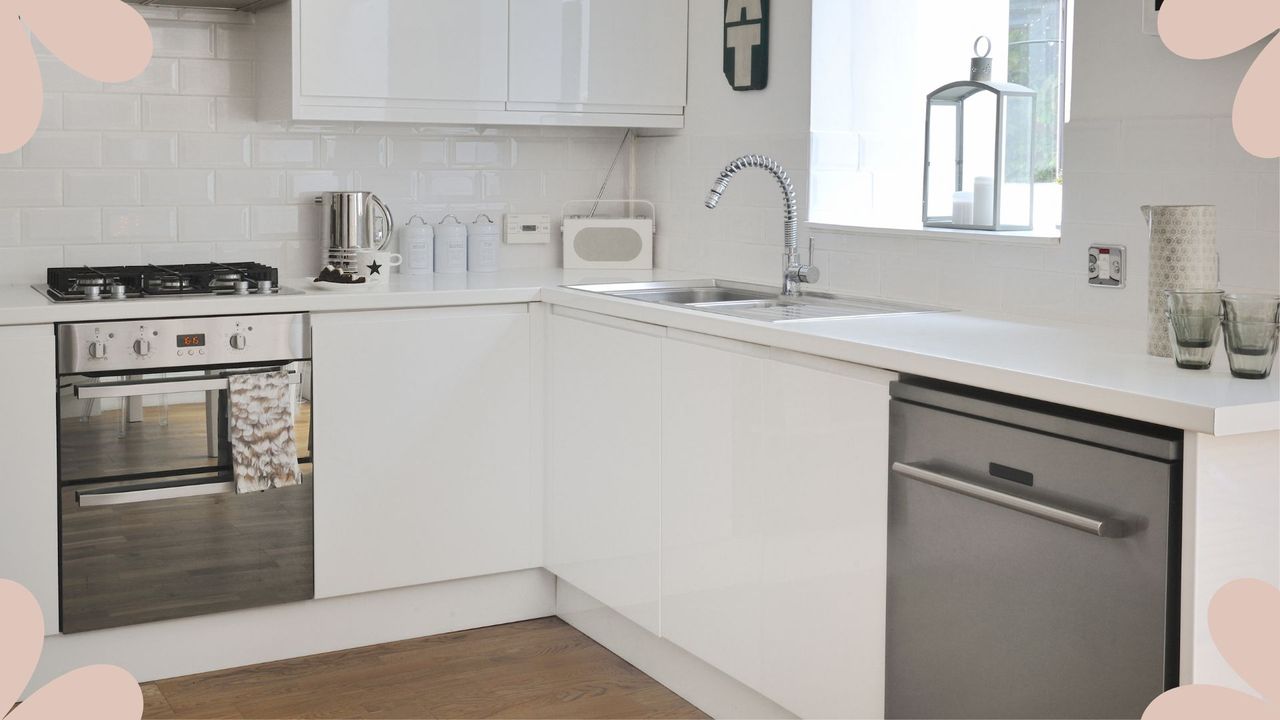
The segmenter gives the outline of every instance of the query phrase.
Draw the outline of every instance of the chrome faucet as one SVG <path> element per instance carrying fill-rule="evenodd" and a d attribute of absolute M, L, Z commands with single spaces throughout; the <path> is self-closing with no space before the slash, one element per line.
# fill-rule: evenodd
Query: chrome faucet
<path fill-rule="evenodd" d="M 759 168 L 771 173 L 781 185 L 784 197 L 784 235 L 785 263 L 782 295 L 787 296 L 800 296 L 800 283 L 814 283 L 818 281 L 819 273 L 818 268 L 799 263 L 798 236 L 798 207 L 794 187 L 788 173 L 775 161 L 768 156 L 751 154 L 743 156 L 727 165 L 716 180 L 707 197 L 705 204 L 708 209 L 715 209 L 733 177 L 739 172 L 748 168 Z M 809 260 L 813 259 L 813 239 L 810 237 Z"/>

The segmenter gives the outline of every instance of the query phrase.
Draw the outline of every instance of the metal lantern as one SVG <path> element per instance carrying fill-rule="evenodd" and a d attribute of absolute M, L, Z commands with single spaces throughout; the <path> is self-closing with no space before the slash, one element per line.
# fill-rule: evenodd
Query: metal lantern
<path fill-rule="evenodd" d="M 990 231 L 1025 231 L 1033 228 L 1034 192 L 1033 150 L 1036 92 L 1018 84 L 991 82 L 990 40 L 980 37 L 974 51 L 986 40 L 987 51 L 974 58 L 970 80 L 948 84 L 927 95 L 923 218 L 925 226 Z"/>

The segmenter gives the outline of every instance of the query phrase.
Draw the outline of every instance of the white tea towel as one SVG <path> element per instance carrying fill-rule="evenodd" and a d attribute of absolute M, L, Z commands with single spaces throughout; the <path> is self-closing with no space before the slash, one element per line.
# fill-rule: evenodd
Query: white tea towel
<path fill-rule="evenodd" d="M 289 375 L 284 371 L 229 375 L 229 436 L 231 445 L 232 465 L 237 493 L 245 493 L 301 484 L 301 479 L 291 406 Z"/>

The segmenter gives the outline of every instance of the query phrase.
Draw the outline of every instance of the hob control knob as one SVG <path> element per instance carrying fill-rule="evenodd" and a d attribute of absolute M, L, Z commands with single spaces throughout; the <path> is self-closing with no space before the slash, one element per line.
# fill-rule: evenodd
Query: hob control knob
<path fill-rule="evenodd" d="M 151 350 L 151 342 L 145 339 L 136 339 L 133 344 L 133 350 L 137 356 L 144 357 L 150 354 Z"/>
<path fill-rule="evenodd" d="M 247 345 L 247 339 L 245 335 L 241 333 L 236 333 L 230 336 L 230 347 L 236 350 L 244 350 Z"/>
<path fill-rule="evenodd" d="M 90 357 L 94 359 L 106 359 L 108 349 L 106 343 L 101 341 L 91 341 L 88 348 Z"/>

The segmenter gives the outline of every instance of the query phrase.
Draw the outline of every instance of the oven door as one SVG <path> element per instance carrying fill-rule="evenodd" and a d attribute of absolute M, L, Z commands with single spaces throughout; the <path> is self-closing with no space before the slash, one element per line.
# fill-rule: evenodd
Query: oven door
<path fill-rule="evenodd" d="M 313 598 L 313 545 L 309 362 L 255 368 L 235 368 L 235 372 L 284 368 L 290 373 L 292 410 L 303 484 L 244 495 L 235 494 L 227 435 L 227 384 L 222 370 L 164 373 L 127 377 L 63 377 L 59 393 L 60 419 L 59 444 L 62 632 L 71 633 L 295 601 Z"/>

